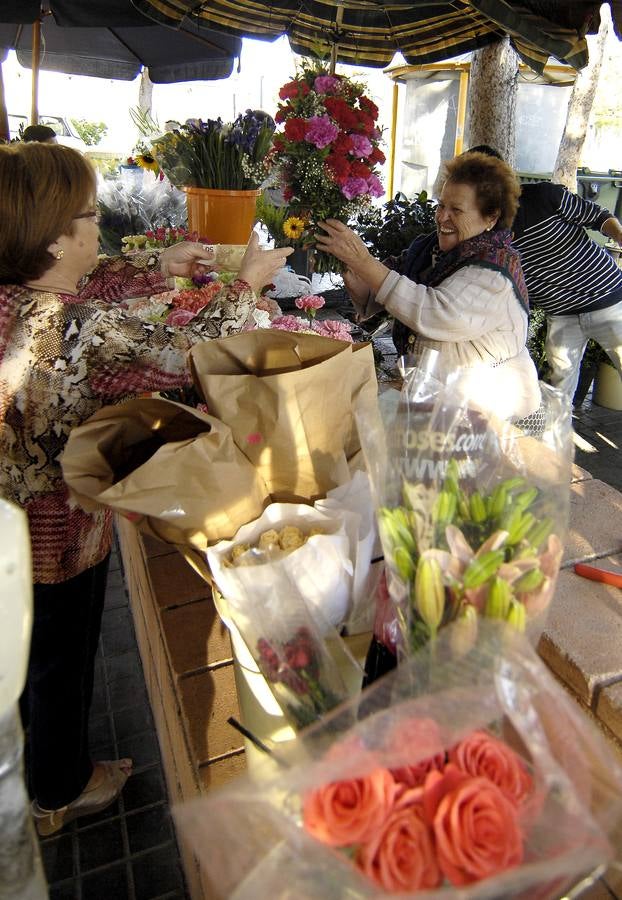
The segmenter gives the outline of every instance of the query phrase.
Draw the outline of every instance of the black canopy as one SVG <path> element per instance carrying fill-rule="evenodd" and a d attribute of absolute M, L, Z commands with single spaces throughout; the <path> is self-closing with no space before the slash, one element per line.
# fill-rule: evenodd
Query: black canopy
<path fill-rule="evenodd" d="M 135 6 L 158 22 L 181 25 L 190 22 L 199 22 L 227 33 L 271 40 L 282 34 L 287 34 L 293 51 L 308 55 L 318 44 L 331 49 L 339 62 L 373 66 L 387 66 L 399 50 L 410 65 L 444 61 L 453 56 L 485 46 L 507 35 L 523 59 L 540 73 L 550 55 L 579 69 L 588 62 L 585 33 L 598 31 L 600 0 L 410 0 L 268 0 L 132 0 Z M 620 33 L 622 14 L 621 0 L 609 0 L 618 37 Z"/>
<path fill-rule="evenodd" d="M 199 22 L 186 22 L 179 29 L 156 23 L 141 13 L 127 0 L 49 0 L 43 5 L 51 13 L 42 15 L 40 68 L 67 74 L 86 75 L 127 80 L 133 80 L 144 66 L 148 67 L 151 81 L 159 83 L 226 78 L 231 74 L 235 57 L 241 54 L 241 38 L 214 32 Z M 41 3 L 37 0 L 3 0 L 0 4 L 0 60 L 6 57 L 6 49 L 14 49 L 21 65 L 32 67 L 33 24 L 41 16 Z"/>

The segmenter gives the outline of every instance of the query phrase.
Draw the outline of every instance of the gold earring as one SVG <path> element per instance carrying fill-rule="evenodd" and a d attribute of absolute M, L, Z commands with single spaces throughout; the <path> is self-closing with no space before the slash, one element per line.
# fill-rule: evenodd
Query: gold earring
<path fill-rule="evenodd" d="M 56 252 L 55 257 L 58 261 L 59 260 L 63 258 L 64 254 L 64 250 L 61 248 Z"/>

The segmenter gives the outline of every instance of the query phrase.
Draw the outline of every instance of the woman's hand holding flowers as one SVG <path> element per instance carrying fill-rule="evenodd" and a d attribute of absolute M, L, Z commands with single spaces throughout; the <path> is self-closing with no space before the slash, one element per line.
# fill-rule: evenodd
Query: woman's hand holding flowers
<path fill-rule="evenodd" d="M 341 222 L 335 219 L 329 219 L 319 224 L 326 234 L 319 233 L 315 235 L 317 249 L 332 255 L 344 263 L 358 280 L 357 294 L 361 293 L 362 284 L 365 284 L 370 291 L 376 292 L 381 286 L 389 271 L 382 263 L 372 257 L 364 243 L 358 235 Z"/>
<path fill-rule="evenodd" d="M 203 244 L 183 240 L 163 250 L 160 255 L 160 266 L 162 273 L 166 276 L 175 276 L 189 278 L 208 270 L 198 262 L 205 257 L 205 248 Z"/>
<path fill-rule="evenodd" d="M 257 234 L 253 231 L 242 261 L 239 273 L 239 278 L 247 283 L 255 292 L 259 292 L 265 285 L 270 283 L 276 274 L 284 265 L 287 257 L 294 252 L 294 247 L 282 247 L 270 250 L 262 250 L 259 246 L 259 239 Z"/>

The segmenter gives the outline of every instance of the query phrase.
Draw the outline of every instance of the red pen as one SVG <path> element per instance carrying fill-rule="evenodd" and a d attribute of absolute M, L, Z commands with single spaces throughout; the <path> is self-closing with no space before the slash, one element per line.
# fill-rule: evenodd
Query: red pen
<path fill-rule="evenodd" d="M 600 568 L 595 566 L 582 563 L 578 563 L 574 565 L 574 572 L 585 578 L 613 586 L 622 588 L 622 571 L 616 572 Z"/>

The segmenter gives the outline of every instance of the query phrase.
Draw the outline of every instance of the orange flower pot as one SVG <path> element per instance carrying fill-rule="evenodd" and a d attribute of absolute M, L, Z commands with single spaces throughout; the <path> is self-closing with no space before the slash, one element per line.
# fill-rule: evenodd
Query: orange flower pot
<path fill-rule="evenodd" d="M 248 190 L 244 191 L 211 189 L 196 187 L 183 187 L 187 197 L 187 206 L 189 230 L 198 232 L 199 235 L 212 243 L 225 244 L 246 244 L 249 240 L 255 219 L 256 201 L 262 190 Z"/>

